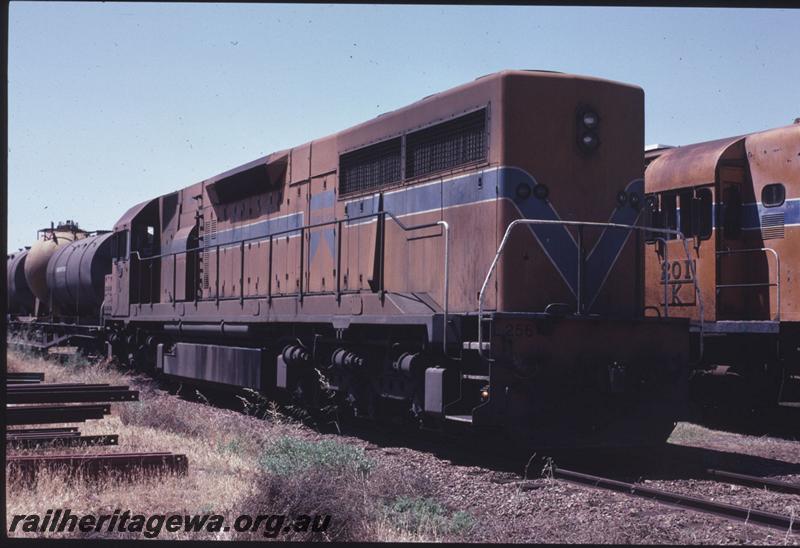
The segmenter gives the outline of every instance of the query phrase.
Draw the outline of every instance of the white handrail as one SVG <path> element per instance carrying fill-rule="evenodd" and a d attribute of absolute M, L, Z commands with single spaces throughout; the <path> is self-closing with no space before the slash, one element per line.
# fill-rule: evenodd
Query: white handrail
<path fill-rule="evenodd" d="M 780 321 L 781 309 L 781 291 L 780 258 L 778 253 L 772 248 L 763 247 L 759 248 L 737 249 L 730 249 L 717 251 L 717 255 L 734 254 L 740 253 L 769 251 L 774 255 L 776 262 L 776 283 L 771 285 L 768 281 L 766 284 L 733 284 L 717 285 L 716 288 L 737 287 L 774 286 L 776 286 L 777 295 L 776 300 L 777 312 L 775 321 Z"/>
<path fill-rule="evenodd" d="M 443 346 L 443 352 L 446 357 L 447 353 L 447 329 L 449 305 L 449 225 L 446 221 L 442 220 L 435 223 L 444 227 L 445 239 L 444 268 L 445 272 L 444 281 L 444 299 L 443 338 L 442 342 Z"/>
<path fill-rule="evenodd" d="M 692 274 L 693 282 L 698 301 L 700 314 L 700 354 L 698 359 L 702 359 L 703 349 L 704 313 L 701 293 L 697 280 L 696 269 L 691 258 L 686 239 L 680 230 L 621 224 L 617 223 L 589 222 L 535 219 L 516 219 L 509 224 L 502 239 L 479 293 L 478 300 L 478 350 L 480 358 L 484 358 L 483 351 L 482 325 L 483 321 L 483 305 L 486 288 L 492 275 L 495 270 L 501 254 L 509 238 L 511 231 L 515 226 L 523 224 L 527 225 L 546 224 L 573 226 L 588 226 L 621 229 L 636 230 L 647 232 L 655 232 L 675 235 L 681 239 Z"/>

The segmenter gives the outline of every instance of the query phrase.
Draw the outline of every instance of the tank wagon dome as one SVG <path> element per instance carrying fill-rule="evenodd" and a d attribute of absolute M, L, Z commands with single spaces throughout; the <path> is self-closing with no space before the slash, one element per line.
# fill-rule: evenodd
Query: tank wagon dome
<path fill-rule="evenodd" d="M 28 249 L 25 249 L 9 255 L 7 265 L 7 297 L 8 313 L 28 315 L 33 313 L 35 301 L 35 297 L 32 293 L 25 277 L 24 268 L 28 254 Z"/>
<path fill-rule="evenodd" d="M 25 261 L 24 274 L 30 289 L 40 302 L 47 302 L 49 295 L 46 276 L 48 262 L 57 249 L 74 241 L 86 237 L 88 233 L 78 227 L 78 224 L 69 220 L 56 226 L 39 230 L 40 237 L 31 248 Z"/>
<path fill-rule="evenodd" d="M 55 250 L 48 263 L 46 274 L 47 285 L 51 293 L 54 305 L 64 314 L 79 316 L 93 314 L 102 304 L 104 296 L 104 286 L 105 276 L 111 272 L 112 232 L 105 232 L 74 241 Z"/>

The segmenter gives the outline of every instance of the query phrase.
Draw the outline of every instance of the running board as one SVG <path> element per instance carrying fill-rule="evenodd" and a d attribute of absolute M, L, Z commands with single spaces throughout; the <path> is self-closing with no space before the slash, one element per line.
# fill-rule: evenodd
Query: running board
<path fill-rule="evenodd" d="M 484 351 L 491 351 L 491 342 L 484 342 L 480 343 L 477 341 L 464 341 L 462 344 L 464 350 L 474 350 L 476 351 L 480 349 Z"/>
<path fill-rule="evenodd" d="M 462 374 L 461 377 L 462 380 L 480 381 L 489 382 L 490 378 L 489 375 L 467 374 Z"/>
<path fill-rule="evenodd" d="M 448 421 L 464 424 L 472 424 L 473 420 L 471 415 L 446 415 L 445 418 Z"/>

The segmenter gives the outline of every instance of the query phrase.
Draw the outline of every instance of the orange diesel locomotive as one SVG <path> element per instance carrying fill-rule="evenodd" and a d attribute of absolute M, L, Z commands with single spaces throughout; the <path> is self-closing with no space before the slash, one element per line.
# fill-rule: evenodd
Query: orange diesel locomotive
<path fill-rule="evenodd" d="M 103 323 L 113 355 L 168 376 L 291 396 L 317 409 L 331 396 L 356 415 L 413 421 L 427 428 L 487 428 L 536 447 L 637 446 L 663 443 L 683 411 L 689 374 L 690 335 L 686 318 L 645 318 L 643 264 L 643 91 L 637 87 L 593 78 L 539 71 L 508 71 L 486 76 L 327 137 L 273 154 L 131 208 L 113 227 L 111 273 L 106 277 Z"/>
<path fill-rule="evenodd" d="M 674 148 L 664 148 L 647 153 L 646 183 L 648 222 L 654 226 L 680 229 L 691 241 L 691 261 L 685 258 L 682 244 L 667 237 L 651 237 L 646 253 L 646 304 L 662 316 L 690 318 L 703 346 L 702 365 L 695 378 L 698 396 L 717 404 L 723 398 L 749 408 L 776 404 L 800 407 L 800 287 L 797 268 L 800 250 L 800 124 L 796 124 L 740 136 Z M 697 302 L 691 272 L 696 269 L 702 300 Z"/>

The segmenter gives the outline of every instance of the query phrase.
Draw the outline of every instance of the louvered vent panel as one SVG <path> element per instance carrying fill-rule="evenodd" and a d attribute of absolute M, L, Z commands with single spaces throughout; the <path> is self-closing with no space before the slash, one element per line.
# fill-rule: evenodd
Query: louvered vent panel
<path fill-rule="evenodd" d="M 401 177 L 401 138 L 398 137 L 341 155 L 340 160 L 340 191 L 342 195 L 382 187 L 400 181 Z"/>
<path fill-rule="evenodd" d="M 784 213 L 776 213 L 774 214 L 766 214 L 761 217 L 762 240 L 775 239 L 784 239 L 784 233 L 785 217 Z"/>
<path fill-rule="evenodd" d="M 203 265 L 202 284 L 204 289 L 208 289 L 209 287 L 210 253 L 209 252 L 210 248 L 216 244 L 217 236 L 217 218 L 211 218 L 208 223 L 208 229 L 206 232 L 204 239 L 204 247 L 202 259 Z"/>
<path fill-rule="evenodd" d="M 406 135 L 406 177 L 410 178 L 455 168 L 462 165 L 485 159 L 486 155 L 486 109 L 482 109 L 448 121 Z"/>

